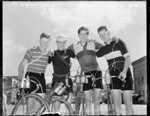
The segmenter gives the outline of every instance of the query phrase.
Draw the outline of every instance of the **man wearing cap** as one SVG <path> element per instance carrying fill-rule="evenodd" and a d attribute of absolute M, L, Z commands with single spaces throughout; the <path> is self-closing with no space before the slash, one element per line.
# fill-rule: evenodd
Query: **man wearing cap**
<path fill-rule="evenodd" d="M 25 78 L 27 78 L 27 76 L 28 76 L 30 80 L 36 81 L 36 82 L 41 84 L 41 88 L 40 86 L 36 93 L 43 97 L 45 96 L 46 90 L 46 86 L 45 77 L 44 73 L 45 73 L 48 62 L 48 56 L 49 56 L 47 52 L 47 47 L 48 49 L 50 39 L 50 35 L 48 35 L 44 33 L 43 32 L 40 36 L 40 41 L 39 39 L 40 45 L 40 46 L 32 48 L 26 51 L 25 55 L 22 61 L 19 66 L 18 71 L 19 76 L 18 76 L 20 80 L 24 78 L 24 74 L 25 74 Z M 30 89 L 27 91 L 30 93 L 38 88 L 36 86 L 35 84 L 31 82 L 30 85 Z M 25 67 L 27 65 L 28 65 L 26 73 L 24 73 Z M 32 104 L 32 101 L 31 99 L 31 102 L 28 103 Z M 32 105 L 31 104 L 31 107 L 28 108 L 30 109 L 32 107 Z M 31 113 L 29 110 L 29 115 Z"/>
<path fill-rule="evenodd" d="M 54 87 L 56 83 L 61 83 L 61 82 L 65 85 L 67 84 L 66 92 L 70 93 L 69 94 L 68 102 L 71 104 L 73 90 L 72 88 L 73 84 L 71 79 L 68 79 L 68 83 L 66 83 L 66 77 L 67 77 L 69 72 L 70 72 L 71 65 L 70 58 L 74 58 L 75 56 L 75 54 L 70 50 L 65 49 L 67 41 L 67 39 L 66 38 L 62 36 L 58 36 L 56 39 L 57 49 L 56 51 L 51 52 L 48 60 L 48 63 L 51 63 L 52 62 L 54 72 L 53 74 L 52 83 L 52 87 Z M 56 102 L 54 107 L 54 111 L 59 111 L 60 107 L 60 103 L 58 102 Z M 59 95 L 56 96 L 59 97 Z"/>

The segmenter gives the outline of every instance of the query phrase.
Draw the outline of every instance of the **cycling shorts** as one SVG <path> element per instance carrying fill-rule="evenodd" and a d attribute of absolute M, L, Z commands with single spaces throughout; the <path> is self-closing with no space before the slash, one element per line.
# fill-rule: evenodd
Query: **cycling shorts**
<path fill-rule="evenodd" d="M 56 83 L 64 82 L 63 83 L 65 86 L 66 84 L 65 77 L 56 77 L 54 76 L 52 80 L 52 87 L 54 87 Z M 68 80 L 68 84 L 70 87 L 67 86 L 65 91 L 67 91 L 62 94 L 65 95 L 68 93 L 73 93 L 73 83 L 70 77 Z M 66 94 L 66 92 L 67 92 L 67 93 Z M 56 95 L 56 94 L 55 93 L 55 95 Z"/>
<path fill-rule="evenodd" d="M 133 90 L 133 80 L 132 75 L 130 69 L 128 69 L 128 72 L 127 70 L 125 81 L 127 82 L 124 82 L 118 78 L 118 77 L 120 73 L 123 69 L 119 69 L 121 70 L 111 70 L 110 73 L 111 76 L 116 76 L 110 79 L 112 79 L 112 82 L 110 86 L 111 89 L 115 89 L 128 90 Z"/>
<path fill-rule="evenodd" d="M 26 79 L 27 75 L 29 76 L 30 80 L 32 80 L 36 82 L 41 84 L 41 88 L 40 86 L 36 93 L 46 93 L 46 83 L 44 73 L 38 74 L 40 73 L 27 72 L 25 76 Z M 30 83 L 30 89 L 28 89 L 26 90 L 30 93 L 35 90 L 37 89 L 37 87 L 35 83 L 31 82 Z"/>
<path fill-rule="evenodd" d="M 84 84 L 86 83 L 83 84 L 83 91 L 92 90 L 90 89 L 97 88 L 102 89 L 103 88 L 102 81 L 101 76 L 102 78 L 102 72 L 100 71 L 88 71 L 90 72 L 86 72 L 85 75 L 89 75 L 89 77 L 92 73 L 94 77 L 95 75 L 96 80 L 98 77 L 99 79 L 95 81 L 94 85 L 93 84 L 93 78 L 88 78 L 88 83 Z M 94 86 L 95 85 L 95 88 Z"/>

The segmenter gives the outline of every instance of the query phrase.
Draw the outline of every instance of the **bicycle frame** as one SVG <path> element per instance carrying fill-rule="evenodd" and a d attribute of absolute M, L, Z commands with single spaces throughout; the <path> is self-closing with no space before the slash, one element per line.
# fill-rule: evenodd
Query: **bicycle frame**
<path fill-rule="evenodd" d="M 20 88 L 22 89 L 21 94 L 21 96 L 20 96 L 18 101 L 11 114 L 12 114 L 12 115 L 16 113 L 18 108 L 21 103 L 25 103 L 20 101 L 25 99 L 29 100 L 27 99 L 28 97 L 29 96 L 33 98 L 37 98 L 41 103 L 41 100 L 44 104 L 42 105 L 45 106 L 45 109 L 46 107 L 49 112 L 48 105 L 42 97 L 37 94 L 36 93 L 40 86 L 41 87 L 42 87 L 41 84 L 34 81 L 30 79 L 30 82 L 34 83 L 35 85 L 36 83 L 36 89 L 30 93 L 26 94 L 25 91 L 26 88 Z M 27 110 L 28 108 L 28 100 L 27 102 Z M 23 114 L 24 112 L 24 105 L 23 107 Z M 35 77 L 30 77 L 33 78 Z M 36 113 L 38 112 L 37 110 Z M 27 111 L 28 113 L 28 110 Z"/>

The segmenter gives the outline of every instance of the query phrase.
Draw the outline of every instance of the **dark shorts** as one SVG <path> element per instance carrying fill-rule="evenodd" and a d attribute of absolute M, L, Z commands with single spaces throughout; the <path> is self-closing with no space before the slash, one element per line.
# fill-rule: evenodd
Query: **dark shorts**
<path fill-rule="evenodd" d="M 45 80 L 44 73 L 39 74 L 37 73 L 27 72 L 25 76 L 26 79 L 27 75 L 29 75 L 30 80 L 32 80 L 36 82 L 41 84 L 41 88 L 40 86 L 36 93 L 46 93 L 46 84 Z M 31 82 L 30 83 L 30 89 L 26 90 L 30 93 L 35 90 L 37 89 L 37 87 L 35 83 Z"/>
<path fill-rule="evenodd" d="M 61 82 L 65 83 L 63 84 L 66 85 L 65 77 L 53 77 L 52 82 L 52 87 L 56 86 L 54 85 Z M 73 93 L 73 83 L 71 79 L 69 77 L 68 81 L 68 85 L 71 87 L 66 87 L 66 88 L 65 92 L 66 91 L 65 93 L 64 91 L 63 95 L 66 95 L 66 93 Z M 56 95 L 56 94 L 55 93 L 55 95 Z"/>
<path fill-rule="evenodd" d="M 113 76 L 117 76 L 112 78 L 112 83 L 110 87 L 112 88 L 110 89 L 114 89 L 129 90 L 133 90 L 133 79 L 131 74 L 131 70 L 129 68 L 127 72 L 125 81 L 127 82 L 123 83 L 123 81 L 118 78 L 118 77 L 120 73 L 120 72 L 121 71 L 124 69 L 119 69 L 121 70 L 119 71 L 117 70 L 111 70 L 110 75 Z"/>
<path fill-rule="evenodd" d="M 100 71 L 89 71 L 91 72 L 86 72 L 85 75 L 91 75 L 91 73 L 95 76 L 96 80 L 98 78 L 101 78 L 97 80 L 95 82 L 95 88 L 103 89 L 101 88 L 103 88 L 102 81 L 101 76 L 102 78 L 102 72 Z M 93 89 L 92 82 L 93 84 L 93 79 L 92 78 L 88 78 L 88 83 L 87 84 L 83 84 L 83 91 L 85 91 Z"/>

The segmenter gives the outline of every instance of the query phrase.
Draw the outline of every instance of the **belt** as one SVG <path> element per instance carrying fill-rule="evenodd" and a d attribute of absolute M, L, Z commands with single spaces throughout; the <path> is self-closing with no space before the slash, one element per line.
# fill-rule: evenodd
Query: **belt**
<path fill-rule="evenodd" d="M 68 74 L 55 74 L 54 72 L 53 76 L 56 77 L 61 78 L 65 77 L 65 79 Z"/>
<path fill-rule="evenodd" d="M 35 75 L 44 76 L 44 73 L 36 73 L 32 72 L 28 72 L 26 73 L 30 75 L 31 74 Z"/>

